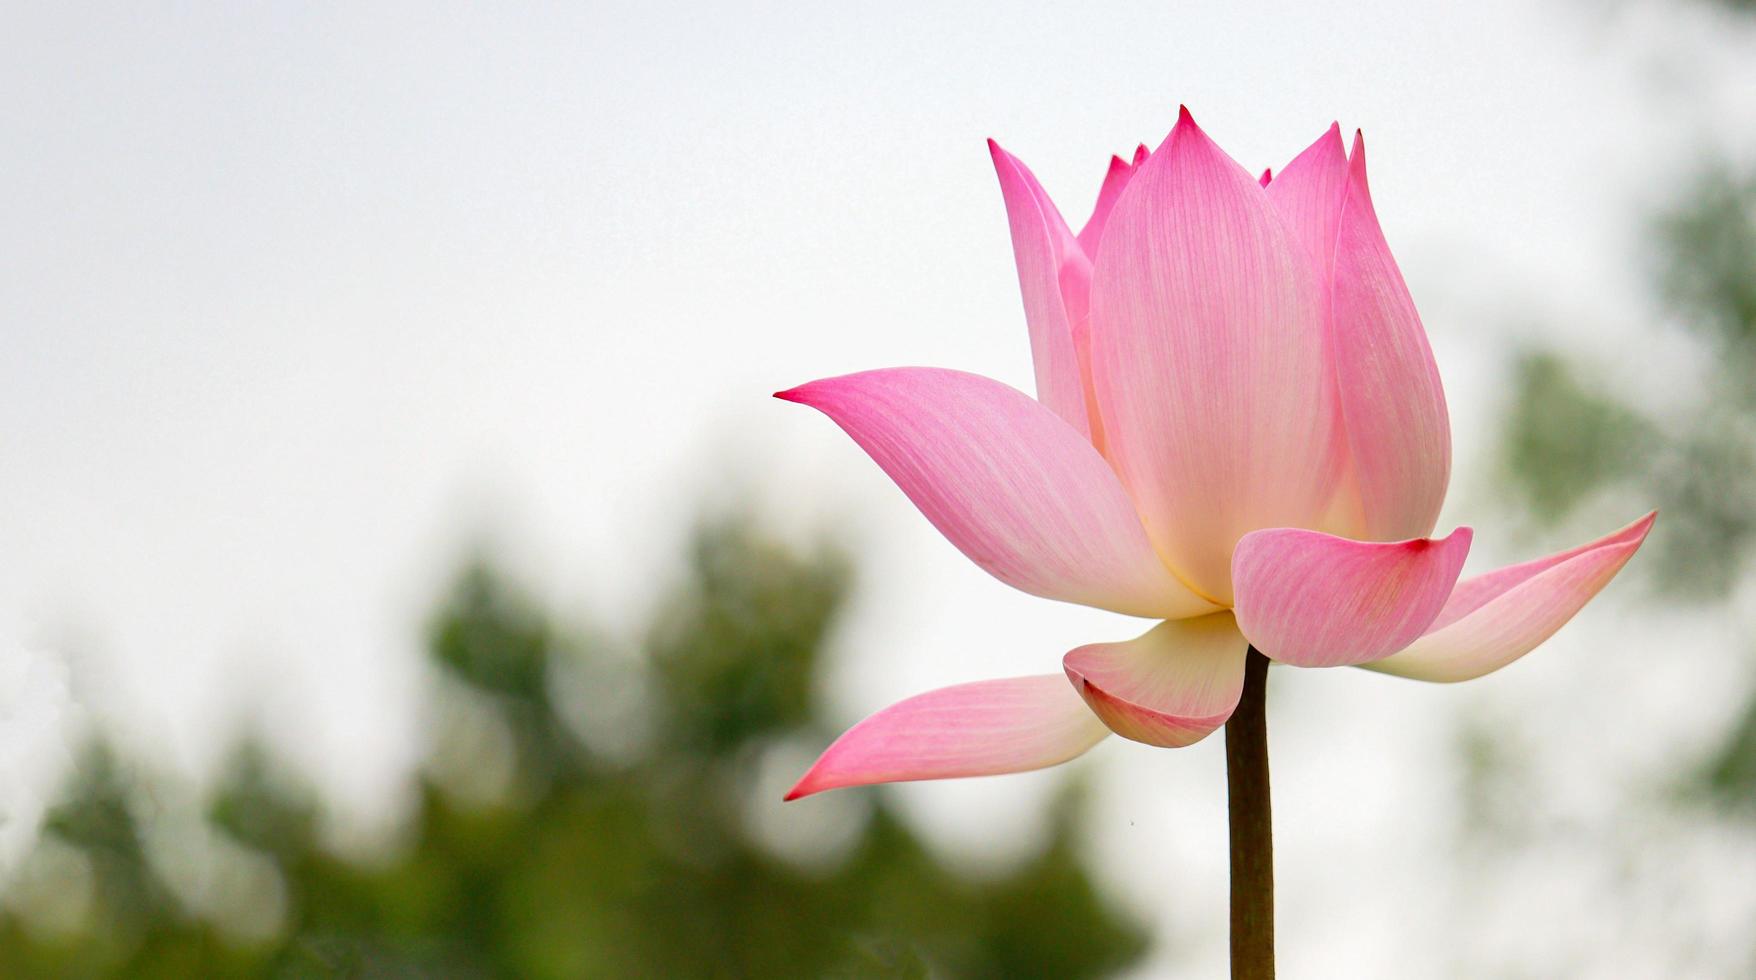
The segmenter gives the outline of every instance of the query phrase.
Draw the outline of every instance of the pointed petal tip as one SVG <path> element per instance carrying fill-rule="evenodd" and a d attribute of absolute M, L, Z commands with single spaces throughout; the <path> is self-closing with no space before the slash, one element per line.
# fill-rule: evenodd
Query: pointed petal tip
<path fill-rule="evenodd" d="M 1002 146 L 995 138 L 989 137 L 986 141 L 992 161 L 998 173 L 1003 181 L 1008 178 L 1008 171 L 1011 171 L 1014 177 L 1018 176 L 1017 172 L 1022 168 L 1022 164 L 1016 156 Z"/>
<path fill-rule="evenodd" d="M 1151 151 L 1147 145 L 1143 142 L 1138 144 L 1133 156 L 1132 164 L 1137 166 L 1146 160 L 1149 156 Z"/>
<path fill-rule="evenodd" d="M 1167 148 L 1175 136 L 1186 131 L 1206 139 L 1206 134 L 1186 106 L 1180 105 L 1178 119 L 1161 150 Z"/>
<path fill-rule="evenodd" d="M 791 802 L 831 790 L 871 784 L 873 780 L 859 778 L 857 772 L 850 777 L 843 764 L 849 741 L 860 726 L 856 726 L 840 736 L 826 748 L 822 752 L 784 795 L 781 802 Z"/>
<path fill-rule="evenodd" d="M 802 404 L 810 404 L 805 392 L 811 385 L 807 384 L 784 390 L 773 392 L 772 397 L 784 401 Z"/>
<path fill-rule="evenodd" d="M 1350 151 L 1348 155 L 1348 176 L 1350 181 L 1356 182 L 1364 189 L 1369 197 L 1369 184 L 1367 179 L 1365 146 L 1362 131 L 1356 130 Z"/>
<path fill-rule="evenodd" d="M 1619 529 L 1588 545 L 1584 548 L 1630 545 L 1636 550 L 1650 533 L 1656 521 L 1658 510 L 1654 509 Z"/>
<path fill-rule="evenodd" d="M 1007 163 L 1011 158 L 1011 154 L 1004 150 L 996 139 L 989 137 L 986 141 L 991 160 L 1004 181 Z"/>
<path fill-rule="evenodd" d="M 871 784 L 858 779 L 839 778 L 834 769 L 834 753 L 838 745 L 832 744 L 807 770 L 782 797 L 782 802 L 791 802 L 832 790 Z"/>
<path fill-rule="evenodd" d="M 1266 188 L 1272 182 L 1272 168 L 1265 168 L 1260 176 L 1258 181 L 1261 186 Z"/>
<path fill-rule="evenodd" d="M 1641 517 L 1596 541 L 1576 550 L 1588 550 L 1592 548 L 1625 547 L 1630 554 L 1639 549 L 1649 535 L 1656 522 L 1658 510 L 1653 509 Z"/>

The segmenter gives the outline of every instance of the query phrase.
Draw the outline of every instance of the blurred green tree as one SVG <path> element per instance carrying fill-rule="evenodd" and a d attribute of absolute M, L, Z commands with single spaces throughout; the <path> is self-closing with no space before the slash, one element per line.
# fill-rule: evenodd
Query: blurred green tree
<path fill-rule="evenodd" d="M 1081 977 L 1107 975 L 1138 960 L 1145 935 L 1103 895 L 1078 854 L 1078 792 L 1064 792 L 1042 850 L 995 877 L 965 877 L 937 861 L 878 791 L 855 791 L 853 838 L 808 861 L 776 854 L 752 829 L 752 811 L 780 805 L 749 788 L 764 754 L 789 744 L 820 746 L 831 733 L 814 699 L 827 635 L 848 588 L 848 560 L 830 548 L 803 555 L 761 535 L 745 520 L 708 522 L 694 538 L 687 577 L 659 606 L 642 658 L 617 657 L 613 644 L 564 630 L 535 602 L 480 561 L 465 569 L 430 625 L 436 748 L 421 778 L 406 841 L 384 860 L 356 865 L 324 849 L 320 802 L 255 741 L 238 746 L 201 823 L 216 852 L 256 875 L 223 874 L 228 862 L 147 844 L 163 835 L 152 783 L 128 778 L 112 749 L 94 746 L 0 914 L 0 976 L 743 977 L 818 976 Z M 168 886 L 188 865 L 210 869 L 199 902 Z M 253 902 L 255 928 L 223 927 Z"/>
<path fill-rule="evenodd" d="M 1537 520 L 1555 524 L 1598 494 L 1625 493 L 1657 504 L 1664 511 L 1663 532 L 1652 539 L 1653 560 L 1642 564 L 1654 589 L 1703 603 L 1725 600 L 1738 587 L 1756 551 L 1756 177 L 1716 165 L 1705 169 L 1653 223 L 1655 285 L 1679 327 L 1701 346 L 1708 372 L 1689 397 L 1660 411 L 1601 381 L 1589 367 L 1550 351 L 1527 351 L 1518 363 L 1503 439 L 1506 468 Z M 1688 795 L 1702 795 L 1731 810 L 1756 813 L 1756 696 L 1753 692 L 1743 718 L 1681 788 Z"/>

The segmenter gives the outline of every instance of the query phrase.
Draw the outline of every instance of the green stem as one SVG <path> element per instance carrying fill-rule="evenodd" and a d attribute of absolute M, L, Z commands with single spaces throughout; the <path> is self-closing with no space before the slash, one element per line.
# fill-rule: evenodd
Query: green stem
<path fill-rule="evenodd" d="M 1269 660 L 1252 646 L 1247 653 L 1244 687 L 1237 707 L 1225 726 L 1228 792 L 1231 899 L 1231 975 L 1234 980 L 1272 980 L 1274 973 L 1273 872 L 1269 770 L 1265 707 L 1265 694 Z"/>

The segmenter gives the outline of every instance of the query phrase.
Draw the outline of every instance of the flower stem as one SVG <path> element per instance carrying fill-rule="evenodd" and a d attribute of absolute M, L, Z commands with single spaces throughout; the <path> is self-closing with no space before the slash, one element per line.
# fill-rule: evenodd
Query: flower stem
<path fill-rule="evenodd" d="M 1230 919 L 1232 980 L 1272 980 L 1274 971 L 1273 871 L 1270 793 L 1265 705 L 1268 659 L 1252 646 L 1247 653 L 1244 687 L 1238 705 L 1225 726 L 1228 792 L 1231 898 Z"/>

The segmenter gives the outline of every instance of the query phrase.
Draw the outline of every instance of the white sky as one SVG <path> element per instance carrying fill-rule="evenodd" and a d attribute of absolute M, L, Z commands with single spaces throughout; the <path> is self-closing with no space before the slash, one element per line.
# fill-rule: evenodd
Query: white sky
<path fill-rule="evenodd" d="M 1693 6 L 1472 0 L 1423 4 L 989 4 L 560 4 L 537 11 L 423 5 L 79 11 L 65 4 L 9 8 L 0 46 L 0 607 L 74 659 L 74 694 L 179 770 L 203 773 L 230 727 L 259 719 L 337 793 L 368 811 L 392 798 L 418 746 L 419 621 L 467 543 L 486 536 L 556 603 L 618 629 L 637 626 L 699 500 L 744 486 L 797 529 L 828 523 L 865 545 L 864 587 L 830 694 L 848 719 L 923 688 L 996 674 L 1049 671 L 1073 644 L 1132 635 L 1137 624 L 1012 593 L 962 560 L 829 422 L 766 395 L 813 377 L 911 362 L 968 368 L 1029 389 L 1028 355 L 1003 211 L 982 138 L 993 135 L 1032 166 L 1075 222 L 1089 207 L 1109 153 L 1163 138 L 1181 101 L 1247 167 L 1280 166 L 1334 120 L 1367 131 L 1377 206 L 1428 322 L 1451 397 L 1460 456 L 1449 519 L 1476 524 L 1483 558 L 1509 557 L 1476 473 L 1513 342 L 1589 344 L 1611 372 L 1641 381 L 1643 319 L 1636 207 L 1661 198 L 1705 144 L 1751 153 L 1756 74 L 1751 28 Z M 1276 673 L 1289 696 L 1275 728 L 1286 976 L 1390 975 L 1422 952 L 1390 919 L 1422 906 L 1418 886 L 1427 837 L 1403 828 L 1443 807 L 1443 782 L 1421 776 L 1439 713 L 1468 695 L 1349 672 Z M 1223 822 L 1218 741 L 1175 755 L 1111 743 L 1098 751 L 1105 865 L 1207 967 L 1223 950 Z M 952 855 L 1016 847 L 1051 776 L 904 788 Z M 1363 870 L 1331 879 L 1338 853 Z"/>

